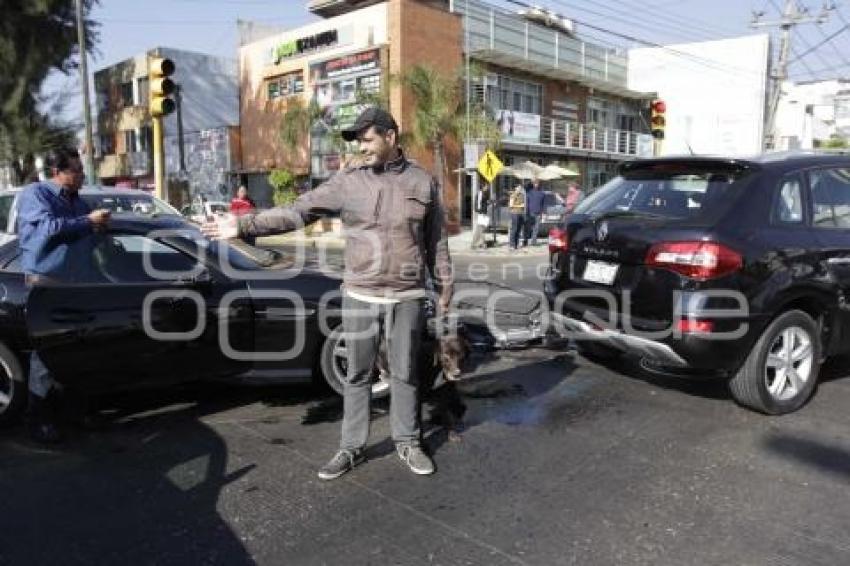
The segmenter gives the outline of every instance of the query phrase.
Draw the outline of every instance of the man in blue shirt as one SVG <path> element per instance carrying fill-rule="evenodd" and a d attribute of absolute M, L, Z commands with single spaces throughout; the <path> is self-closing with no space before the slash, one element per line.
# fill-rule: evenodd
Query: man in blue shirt
<path fill-rule="evenodd" d="M 526 188 L 526 217 L 525 221 L 526 231 L 524 237 L 524 246 L 528 245 L 529 236 L 530 237 L 532 246 L 536 246 L 541 219 L 544 211 L 544 204 L 545 194 L 541 188 L 539 179 L 534 178 Z"/>
<path fill-rule="evenodd" d="M 22 266 L 28 285 L 49 284 L 53 282 L 78 280 L 81 267 L 90 264 L 91 247 L 84 242 L 94 231 L 104 229 L 109 219 L 109 211 L 103 209 L 92 211 L 78 194 L 85 177 L 78 152 L 72 148 L 60 148 L 49 152 L 45 159 L 45 167 L 52 176 L 49 181 L 31 183 L 21 193 L 18 210 L 18 232 Z M 37 442 L 52 443 L 62 440 L 47 399 L 53 387 L 53 379 L 34 349 L 31 353 L 29 375 L 29 417 L 31 435 Z"/>

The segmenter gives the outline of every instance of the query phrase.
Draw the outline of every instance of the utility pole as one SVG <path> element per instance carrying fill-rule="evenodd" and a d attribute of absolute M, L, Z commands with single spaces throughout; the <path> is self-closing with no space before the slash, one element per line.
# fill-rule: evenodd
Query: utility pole
<path fill-rule="evenodd" d="M 786 0 L 781 19 L 772 21 L 762 21 L 765 12 L 754 12 L 751 24 L 751 28 L 778 27 L 782 30 L 779 58 L 772 76 L 773 86 L 770 95 L 763 137 L 763 150 L 770 150 L 776 148 L 775 124 L 776 114 L 781 94 L 782 83 L 788 78 L 789 55 L 791 51 L 791 36 L 794 27 L 805 23 L 824 23 L 828 18 L 828 12 L 835 7 L 829 2 L 825 1 L 818 16 L 810 16 L 808 8 L 799 9 L 797 3 L 793 0 Z"/>
<path fill-rule="evenodd" d="M 465 0 L 465 7 L 463 23 L 464 31 L 465 68 L 466 80 L 466 102 L 465 115 L 466 121 L 464 151 L 464 169 L 466 169 L 467 162 L 472 160 L 466 154 L 470 151 L 472 143 L 471 136 L 471 105 L 472 101 L 470 35 L 469 0 Z M 474 233 L 476 226 L 476 212 L 475 208 L 478 197 L 479 185 L 478 173 L 473 169 L 470 176 L 468 171 L 466 176 L 470 179 L 470 211 L 471 227 Z M 480 151 L 475 151 L 474 162 L 478 160 Z M 462 203 L 460 204 L 461 215 L 462 217 Z M 476 147 L 479 146 L 476 139 Z"/>
<path fill-rule="evenodd" d="M 80 53 L 80 75 L 82 88 L 83 102 L 83 110 L 85 129 L 85 158 L 84 165 L 86 177 L 89 183 L 97 183 L 96 175 L 93 158 L 94 147 L 93 140 L 93 131 L 91 119 L 88 75 L 87 68 L 87 51 L 83 13 L 82 0 L 76 0 L 76 15 L 78 42 Z"/>

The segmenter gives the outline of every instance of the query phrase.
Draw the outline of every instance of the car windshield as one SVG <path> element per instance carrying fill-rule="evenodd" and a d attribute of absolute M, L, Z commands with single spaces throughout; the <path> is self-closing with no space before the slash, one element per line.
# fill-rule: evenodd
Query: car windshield
<path fill-rule="evenodd" d="M 575 213 L 593 216 L 639 216 L 656 218 L 683 219 L 700 221 L 713 219 L 717 212 L 736 196 L 742 181 L 747 175 L 747 170 L 720 165 L 710 167 L 687 164 L 661 164 L 627 171 L 597 190 L 575 208 Z"/>
<path fill-rule="evenodd" d="M 139 194 L 122 194 L 106 193 L 104 194 L 81 194 L 82 199 L 92 208 L 105 208 L 114 213 L 132 213 L 146 216 L 165 215 L 180 215 L 177 210 L 165 202 L 151 195 Z"/>

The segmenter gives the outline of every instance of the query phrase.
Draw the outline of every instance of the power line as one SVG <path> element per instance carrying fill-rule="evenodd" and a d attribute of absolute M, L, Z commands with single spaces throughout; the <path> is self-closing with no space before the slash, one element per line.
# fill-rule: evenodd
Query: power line
<path fill-rule="evenodd" d="M 580 0 L 607 10 L 615 15 L 604 14 L 587 8 L 575 5 L 571 6 L 573 10 L 578 10 L 604 18 L 615 20 L 622 22 L 631 24 L 635 27 L 643 29 L 650 29 L 643 25 L 638 25 L 634 22 L 641 22 L 654 23 L 646 18 L 639 18 L 633 14 L 626 15 L 629 17 L 621 17 L 624 13 L 609 6 L 597 4 L 588 0 Z M 689 35 L 693 30 L 693 28 L 687 29 L 675 24 L 668 23 L 667 27 L 673 28 L 674 27 L 679 30 L 675 34 L 681 37 L 690 37 Z"/>
<path fill-rule="evenodd" d="M 850 24 L 846 24 L 838 30 L 814 46 L 800 54 L 795 58 L 790 60 L 789 63 L 792 63 L 804 57 L 830 41 L 835 37 L 844 32 L 845 30 L 850 29 Z"/>
<path fill-rule="evenodd" d="M 653 14 L 652 21 L 665 21 L 678 23 L 681 27 L 683 23 L 688 29 L 702 31 L 708 36 L 715 36 L 733 35 L 737 33 L 731 30 L 727 30 L 714 26 L 706 26 L 704 23 L 700 26 L 695 25 L 692 19 L 677 15 L 668 11 L 663 14 Z M 630 4 L 635 10 L 646 10 L 647 6 L 640 2 L 620 0 L 620 4 L 625 4 L 627 8 Z"/>

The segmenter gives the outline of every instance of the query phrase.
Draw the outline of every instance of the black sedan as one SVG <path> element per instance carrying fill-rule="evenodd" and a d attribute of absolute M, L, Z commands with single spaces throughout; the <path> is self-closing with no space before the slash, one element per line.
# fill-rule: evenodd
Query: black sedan
<path fill-rule="evenodd" d="M 263 381 L 324 378 L 338 391 L 346 353 L 339 331 L 339 276 L 329 270 L 299 265 L 294 257 L 237 243 L 209 242 L 193 225 L 173 217 L 148 218 L 115 216 L 107 233 L 93 235 L 87 246 L 85 265 L 74 265 L 75 281 L 27 287 L 21 268 L 17 241 L 0 248 L 0 422 L 15 419 L 26 405 L 29 352 L 34 348 L 60 383 L 94 392 L 212 378 Z"/>

